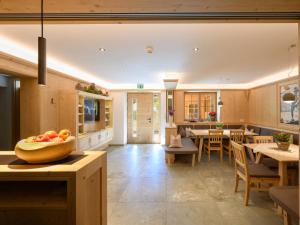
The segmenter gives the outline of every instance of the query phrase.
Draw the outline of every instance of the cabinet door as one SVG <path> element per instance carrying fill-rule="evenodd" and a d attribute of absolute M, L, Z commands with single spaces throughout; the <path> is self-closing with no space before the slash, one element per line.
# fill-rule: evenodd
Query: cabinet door
<path fill-rule="evenodd" d="M 95 147 L 95 146 L 99 145 L 101 138 L 101 133 L 99 132 L 97 132 L 91 135 L 91 147 Z"/>
<path fill-rule="evenodd" d="M 90 145 L 91 141 L 90 137 L 84 137 L 79 139 L 78 140 L 78 146 L 79 150 L 86 150 L 90 148 Z"/>

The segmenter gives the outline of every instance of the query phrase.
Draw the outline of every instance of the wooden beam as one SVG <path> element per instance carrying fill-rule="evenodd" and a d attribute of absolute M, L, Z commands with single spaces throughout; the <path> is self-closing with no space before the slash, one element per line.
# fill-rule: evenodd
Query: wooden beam
<path fill-rule="evenodd" d="M 50 13 L 175 13 L 179 12 L 186 13 L 195 13 L 200 12 L 204 13 L 211 12 L 300 12 L 300 0 L 263 0 L 265 1 L 257 0 L 229 0 L 225 1 L 215 0 L 162 0 L 143 1 L 141 0 L 75 0 L 47 0 L 45 3 L 45 12 Z M 0 13 L 40 13 L 40 0 L 23 0 L 21 5 L 19 0 L 0 0 Z"/>

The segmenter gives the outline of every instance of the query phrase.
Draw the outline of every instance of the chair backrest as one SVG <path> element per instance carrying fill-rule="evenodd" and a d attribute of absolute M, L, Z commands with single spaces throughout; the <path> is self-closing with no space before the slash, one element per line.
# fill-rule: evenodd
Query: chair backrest
<path fill-rule="evenodd" d="M 247 158 L 244 146 L 237 143 L 233 141 L 231 143 L 234 154 L 235 160 L 235 166 L 236 170 L 238 170 L 246 176 L 248 176 L 248 165 Z"/>
<path fill-rule="evenodd" d="M 230 130 L 230 141 L 233 141 L 237 143 L 242 144 L 244 139 L 244 132 L 246 131 L 242 130 Z"/>
<path fill-rule="evenodd" d="M 223 132 L 225 131 L 221 130 L 209 130 L 209 135 L 208 140 L 210 144 L 222 144 L 223 136 Z"/>
<path fill-rule="evenodd" d="M 273 136 L 254 136 L 253 139 L 254 143 L 259 143 L 257 144 L 262 143 L 272 143 L 273 141 Z"/>

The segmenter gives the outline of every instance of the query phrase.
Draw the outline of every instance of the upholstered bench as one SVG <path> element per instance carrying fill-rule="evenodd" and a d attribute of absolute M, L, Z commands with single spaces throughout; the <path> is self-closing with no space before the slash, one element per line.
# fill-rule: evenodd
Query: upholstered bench
<path fill-rule="evenodd" d="M 299 196 L 298 191 L 299 193 L 299 187 L 297 186 L 275 186 L 271 188 L 270 188 L 269 192 L 270 196 L 275 203 L 282 208 L 284 212 L 283 217 L 284 215 L 284 225 L 291 225 L 291 218 L 294 218 L 298 223 L 299 217 Z"/>
<path fill-rule="evenodd" d="M 169 166 L 175 161 L 175 155 L 178 154 L 183 154 L 192 155 L 192 165 L 194 168 L 196 156 L 197 152 L 198 154 L 198 149 L 194 143 L 190 138 L 182 138 L 181 142 L 182 142 L 183 147 L 179 148 L 172 148 L 167 146 L 165 147 L 166 161 L 167 162 Z"/>

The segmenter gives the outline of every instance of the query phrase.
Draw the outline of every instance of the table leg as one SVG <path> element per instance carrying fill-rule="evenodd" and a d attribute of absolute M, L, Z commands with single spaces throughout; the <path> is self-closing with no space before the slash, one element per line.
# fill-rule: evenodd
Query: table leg
<path fill-rule="evenodd" d="M 203 145 L 203 139 L 205 138 L 201 137 L 200 138 L 199 148 L 198 157 L 198 162 L 202 161 L 201 160 Z"/>
<path fill-rule="evenodd" d="M 248 153 L 251 161 L 254 162 L 255 162 L 255 157 L 253 151 L 254 150 L 249 149 L 251 148 L 246 147 Z"/>
<path fill-rule="evenodd" d="M 279 161 L 279 166 L 278 170 L 280 178 L 280 183 L 278 184 L 282 186 L 284 185 L 288 185 L 287 167 L 287 163 L 285 162 Z"/>
<path fill-rule="evenodd" d="M 259 152 L 259 154 L 258 152 L 256 158 L 255 163 L 259 164 L 260 162 L 261 164 L 261 162 L 263 158 L 263 154 Z"/>

